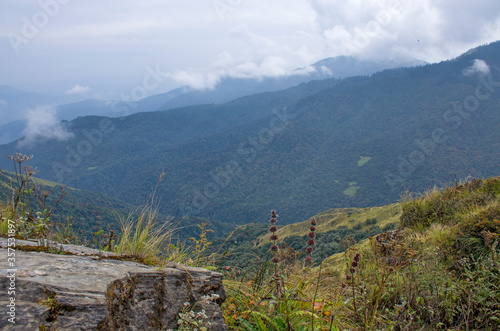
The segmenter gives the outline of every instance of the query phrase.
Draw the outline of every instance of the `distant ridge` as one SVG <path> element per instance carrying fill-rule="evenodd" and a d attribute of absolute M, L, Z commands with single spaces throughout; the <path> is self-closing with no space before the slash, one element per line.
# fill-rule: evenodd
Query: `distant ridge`
<path fill-rule="evenodd" d="M 56 115 L 58 120 L 72 120 L 80 116 L 98 116 L 117 117 L 130 115 L 135 113 L 161 110 L 165 110 L 194 105 L 224 103 L 243 96 L 252 94 L 282 90 L 311 80 L 346 77 L 360 75 L 368 75 L 383 69 L 420 64 L 421 61 L 414 60 L 377 62 L 373 61 L 361 61 L 352 57 L 340 56 L 340 57 L 324 59 L 310 66 L 316 70 L 304 76 L 299 69 L 297 74 L 285 77 L 256 79 L 234 78 L 223 78 L 214 89 L 198 90 L 186 86 L 180 87 L 165 93 L 152 95 L 140 100 L 101 100 L 91 99 L 74 102 L 68 102 L 71 98 L 67 96 L 38 94 L 24 91 L 5 85 L 0 87 L 0 124 L 19 127 L 19 119 L 26 120 L 22 115 L 26 109 L 49 105 L 57 109 Z M 8 134 L 0 134 L 0 144 L 9 143 L 23 136 L 25 127 L 21 127 L 20 130 L 9 130 Z"/>

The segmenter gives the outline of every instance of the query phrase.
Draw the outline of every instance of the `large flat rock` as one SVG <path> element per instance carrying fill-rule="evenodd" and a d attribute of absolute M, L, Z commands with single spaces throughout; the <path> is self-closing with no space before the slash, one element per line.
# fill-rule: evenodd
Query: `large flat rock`
<path fill-rule="evenodd" d="M 0 320 L 0 330 L 149 330 L 176 329 L 179 313 L 188 307 L 196 312 L 204 309 L 208 317 L 206 320 L 209 330 L 227 330 L 220 307 L 225 298 L 221 274 L 204 269 L 188 267 L 173 264 L 171 268 L 159 269 L 134 262 L 100 258 L 96 256 L 62 255 L 15 250 L 15 296 L 7 293 L 13 279 L 9 278 L 7 250 L 0 240 L 0 280 L 2 291 L 0 295 L 0 305 L 3 311 Z M 15 298 L 15 324 L 9 322 L 8 306 L 10 298 Z M 213 300 L 206 298 L 214 293 Z"/>

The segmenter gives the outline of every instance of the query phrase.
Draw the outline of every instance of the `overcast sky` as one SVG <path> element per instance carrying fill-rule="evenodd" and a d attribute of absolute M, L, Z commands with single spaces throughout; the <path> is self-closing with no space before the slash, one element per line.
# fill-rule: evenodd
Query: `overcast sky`
<path fill-rule="evenodd" d="M 177 86 L 188 84 L 200 88 L 214 86 L 222 76 L 255 77 L 286 75 L 296 68 L 304 67 L 326 57 L 349 55 L 370 59 L 411 57 L 430 62 L 436 62 L 454 57 L 473 47 L 500 39 L 500 0 L 490 0 L 258 0 L 2 0 L 0 6 L 0 85 L 10 85 L 24 90 L 57 92 L 107 98 L 145 84 L 151 94 L 160 93 Z"/>

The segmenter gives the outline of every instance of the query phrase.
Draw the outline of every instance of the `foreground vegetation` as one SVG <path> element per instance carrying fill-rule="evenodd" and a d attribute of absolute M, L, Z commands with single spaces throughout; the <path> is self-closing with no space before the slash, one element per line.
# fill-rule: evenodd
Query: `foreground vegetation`
<path fill-rule="evenodd" d="M 435 189 L 418 198 L 407 197 L 401 204 L 403 211 L 398 229 L 380 234 L 355 244 L 353 238 L 344 237 L 345 252 L 331 256 L 316 267 L 305 266 L 305 261 L 294 251 L 281 246 L 279 269 L 277 276 L 270 263 L 261 265 L 260 271 L 253 275 L 239 275 L 237 270 L 226 272 L 226 287 L 229 298 L 224 305 L 226 321 L 232 330 L 497 330 L 500 323 L 500 214 L 500 177 L 484 180 L 475 180 L 440 191 Z"/>
<path fill-rule="evenodd" d="M 158 223 L 153 193 L 147 205 L 121 220 L 121 229 L 115 233 L 94 233 L 101 248 L 152 265 L 163 266 L 173 261 L 188 265 L 205 267 L 223 272 L 227 298 L 223 306 L 225 320 L 231 330 L 496 330 L 500 317 L 500 178 L 477 179 L 442 190 L 435 189 L 417 198 L 407 195 L 400 204 L 363 210 L 349 209 L 324 212 L 309 220 L 280 228 L 279 216 L 273 211 L 269 229 L 262 223 L 241 227 L 222 242 L 211 242 L 211 231 L 204 222 L 198 225 L 198 234 L 183 243 L 173 241 L 175 223 Z M 12 157 L 16 165 L 15 181 L 11 182 L 11 198 L 0 204 L 0 232 L 4 235 L 14 234 L 19 238 L 39 238 L 42 245 L 50 245 L 51 240 L 62 242 L 78 242 L 78 237 L 72 230 L 51 221 L 53 209 L 65 198 L 64 189 L 54 203 L 47 203 L 47 192 L 32 179 L 33 169 L 23 166 L 27 156 L 17 155 Z M 180 329 L 190 330 L 195 326 L 202 331 L 207 325 L 203 318 L 189 321 L 187 312 L 181 312 Z M 228 244 L 236 241 L 256 249 L 246 256 L 235 254 L 238 250 Z M 340 252 L 331 256 L 330 245 L 333 241 Z M 16 219 L 16 227 L 9 225 L 8 219 Z M 238 265 L 238 255 L 245 262 Z"/>

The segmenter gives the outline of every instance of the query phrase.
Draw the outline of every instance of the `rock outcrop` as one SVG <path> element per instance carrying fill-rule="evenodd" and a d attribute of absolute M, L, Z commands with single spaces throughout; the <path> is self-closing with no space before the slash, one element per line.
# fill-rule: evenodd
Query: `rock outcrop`
<path fill-rule="evenodd" d="M 205 318 L 200 317 L 209 330 L 227 330 L 220 306 L 225 297 L 221 274 L 204 269 L 172 264 L 168 268 L 160 269 L 133 262 L 92 256 L 53 254 L 15 250 L 15 280 L 8 274 L 6 240 L 0 237 L 0 286 L 2 290 L 0 297 L 1 314 L 0 323 L 0 330 L 175 330 L 178 326 L 179 313 L 204 311 Z M 9 322 L 9 303 L 11 298 L 15 298 L 15 324 Z M 16 295 L 9 295 L 7 289 L 14 284 Z M 85 249 L 77 248 L 78 254 L 85 254 Z"/>

